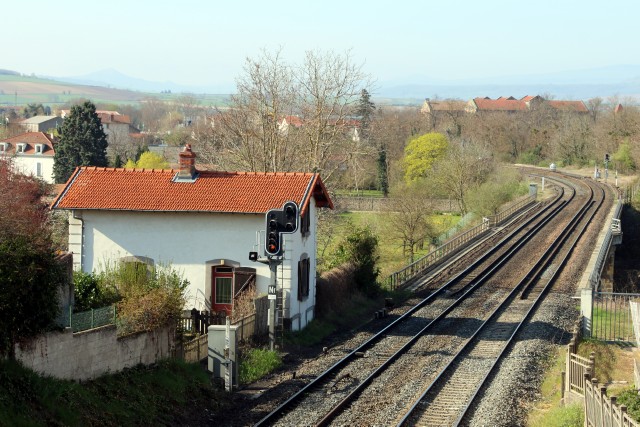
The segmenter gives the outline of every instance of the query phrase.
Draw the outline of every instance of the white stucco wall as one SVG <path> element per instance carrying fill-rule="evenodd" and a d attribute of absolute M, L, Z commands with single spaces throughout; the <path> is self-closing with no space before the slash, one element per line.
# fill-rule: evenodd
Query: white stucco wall
<path fill-rule="evenodd" d="M 53 156 L 34 154 L 26 154 L 24 155 L 16 154 L 13 159 L 15 169 L 26 175 L 30 175 L 37 176 L 43 180 L 48 183 L 54 183 L 53 169 L 54 161 Z M 37 175 L 37 163 L 41 163 L 41 168 L 42 176 Z"/>
<path fill-rule="evenodd" d="M 87 272 L 103 270 L 106 265 L 126 256 L 143 256 L 153 259 L 156 264 L 168 263 L 190 281 L 187 308 L 206 309 L 211 295 L 210 282 L 210 272 L 212 261 L 222 259 L 237 263 L 241 266 L 255 268 L 257 276 L 256 284 L 258 294 L 266 294 L 271 277 L 268 265 L 248 260 L 250 251 L 256 251 L 263 256 L 265 215 L 236 214 L 186 213 L 108 211 L 85 211 L 75 211 L 76 219 L 70 214 L 69 248 L 74 254 L 74 267 Z M 277 270 L 278 286 L 284 290 L 285 298 L 284 318 L 292 318 L 292 328 L 296 330 L 304 327 L 312 319 L 315 302 L 315 253 L 316 243 L 315 204 L 311 202 L 311 232 L 308 237 L 302 237 L 300 231 L 285 236 L 285 247 L 284 260 Z M 310 259 L 310 282 L 309 297 L 302 301 L 298 301 L 298 262 L 304 252 Z"/>

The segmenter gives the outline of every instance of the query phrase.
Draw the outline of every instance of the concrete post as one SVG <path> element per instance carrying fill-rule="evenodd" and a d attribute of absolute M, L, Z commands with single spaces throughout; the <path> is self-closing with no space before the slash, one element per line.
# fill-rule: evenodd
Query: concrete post
<path fill-rule="evenodd" d="M 581 305 L 582 327 L 582 332 L 583 336 L 588 338 L 591 337 L 592 328 L 593 308 L 593 289 L 589 288 L 583 288 L 581 291 Z"/>

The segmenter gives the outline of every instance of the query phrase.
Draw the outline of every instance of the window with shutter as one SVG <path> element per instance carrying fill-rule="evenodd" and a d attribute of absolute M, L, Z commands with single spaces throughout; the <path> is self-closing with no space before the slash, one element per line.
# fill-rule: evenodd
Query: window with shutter
<path fill-rule="evenodd" d="M 310 259 L 304 255 L 302 256 L 306 258 L 301 259 L 298 263 L 298 300 L 302 301 L 308 298 L 309 294 L 309 279 L 310 263 Z"/>

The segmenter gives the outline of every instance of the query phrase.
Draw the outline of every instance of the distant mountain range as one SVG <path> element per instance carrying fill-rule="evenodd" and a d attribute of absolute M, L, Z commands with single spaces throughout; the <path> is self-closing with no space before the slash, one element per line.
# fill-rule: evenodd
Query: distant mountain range
<path fill-rule="evenodd" d="M 181 85 L 170 81 L 160 82 L 146 80 L 129 76 L 113 69 L 106 69 L 80 76 L 68 77 L 48 77 L 56 80 L 69 83 L 85 85 L 102 86 L 120 89 L 141 91 L 146 92 L 157 92 L 170 91 L 173 93 L 197 93 L 220 94 L 227 94 L 231 93 L 235 90 L 235 86 L 231 84 L 214 84 L 206 86 L 197 86 Z"/>
<path fill-rule="evenodd" d="M 622 65 L 552 73 L 453 80 L 434 79 L 423 75 L 415 75 L 402 79 L 380 82 L 372 93 L 375 100 L 379 102 L 403 104 L 419 104 L 426 98 L 455 98 L 466 100 L 476 97 L 487 97 L 513 96 L 518 98 L 527 95 L 546 95 L 556 99 L 579 99 L 584 100 L 595 97 L 606 98 L 616 96 L 622 99 L 629 98 L 640 100 L 640 65 Z M 133 91 L 157 93 L 170 91 L 174 93 L 211 94 L 229 94 L 235 92 L 235 85 L 227 82 L 202 86 L 181 85 L 170 81 L 157 82 L 128 76 L 113 69 L 106 69 L 82 76 L 66 77 L 40 76 L 59 82 Z M 0 74 L 21 76 L 19 72 L 0 69 Z"/>
<path fill-rule="evenodd" d="M 421 76 L 413 76 L 405 82 L 396 81 L 379 82 L 380 89 L 376 94 L 391 98 L 458 98 L 466 100 L 475 97 L 487 97 L 513 96 L 517 98 L 527 95 L 550 95 L 557 99 L 580 99 L 584 100 L 595 97 L 605 98 L 615 96 L 640 99 L 640 65 L 622 65 L 553 73 L 489 78 L 456 80 L 436 80 Z"/>

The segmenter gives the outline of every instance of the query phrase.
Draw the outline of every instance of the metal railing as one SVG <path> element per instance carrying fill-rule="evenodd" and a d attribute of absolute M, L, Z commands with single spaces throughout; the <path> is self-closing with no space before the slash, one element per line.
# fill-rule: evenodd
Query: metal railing
<path fill-rule="evenodd" d="M 630 301 L 640 300 L 640 294 L 601 292 L 596 292 L 593 296 L 593 310 L 591 324 L 590 338 L 597 339 L 603 341 L 618 341 L 634 343 L 636 342 L 630 305 Z"/>
<path fill-rule="evenodd" d="M 611 224 L 605 235 L 602 246 L 599 249 L 598 256 L 594 265 L 594 267 L 589 277 L 589 283 L 592 289 L 597 290 L 599 289 L 600 277 L 605 264 L 606 257 L 609 252 L 613 238 L 614 231 L 620 231 L 620 220 L 623 204 L 621 199 L 618 199 L 616 208 L 615 209 L 611 220 Z"/>
<path fill-rule="evenodd" d="M 392 290 L 397 289 L 411 279 L 422 273 L 427 269 L 447 256 L 453 253 L 500 223 L 504 221 L 522 209 L 535 202 L 536 197 L 532 195 L 524 198 L 510 205 L 502 211 L 492 216 L 483 219 L 482 223 L 468 230 L 457 235 L 437 248 L 421 258 L 401 269 L 393 273 L 383 281 L 383 285 Z"/>

